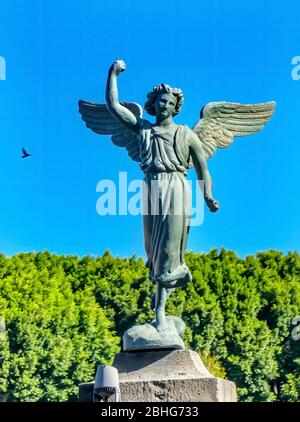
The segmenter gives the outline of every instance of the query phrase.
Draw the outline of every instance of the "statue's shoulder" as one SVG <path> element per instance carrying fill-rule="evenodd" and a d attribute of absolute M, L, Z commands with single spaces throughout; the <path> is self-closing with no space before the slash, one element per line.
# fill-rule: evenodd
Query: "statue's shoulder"
<path fill-rule="evenodd" d="M 189 133 L 193 131 L 192 130 L 188 125 L 184 124 L 182 125 L 185 131 Z"/>
<path fill-rule="evenodd" d="M 192 128 L 191 130 L 190 127 L 184 124 L 180 124 L 182 125 L 178 125 L 178 129 L 184 137 L 189 137 L 193 131 L 192 132 Z"/>

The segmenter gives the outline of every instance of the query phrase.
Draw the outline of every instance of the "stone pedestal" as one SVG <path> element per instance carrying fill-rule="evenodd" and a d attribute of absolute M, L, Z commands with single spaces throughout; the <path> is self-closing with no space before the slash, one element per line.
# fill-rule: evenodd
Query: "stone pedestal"
<path fill-rule="evenodd" d="M 112 365 L 118 369 L 120 382 L 121 396 L 121 402 L 237 402 L 235 383 L 212 376 L 205 367 L 197 353 L 187 349 L 182 350 L 173 350 L 133 352 L 123 352 L 116 355 Z M 93 383 L 87 383 L 79 385 L 79 401 L 92 401 L 92 397 Z"/>

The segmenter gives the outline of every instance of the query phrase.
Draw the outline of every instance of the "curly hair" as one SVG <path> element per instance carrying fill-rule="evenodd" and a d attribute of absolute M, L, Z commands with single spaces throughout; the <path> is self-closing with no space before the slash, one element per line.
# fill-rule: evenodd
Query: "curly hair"
<path fill-rule="evenodd" d="M 153 88 L 153 90 L 147 94 L 148 101 L 145 103 L 144 107 L 148 114 L 153 116 L 156 115 L 155 108 L 155 102 L 157 98 L 160 94 L 166 93 L 170 93 L 176 98 L 177 102 L 175 109 L 173 113 L 173 116 L 177 115 L 180 112 L 184 99 L 183 91 L 181 89 L 177 88 L 173 88 L 170 86 L 166 84 L 160 84 Z"/>

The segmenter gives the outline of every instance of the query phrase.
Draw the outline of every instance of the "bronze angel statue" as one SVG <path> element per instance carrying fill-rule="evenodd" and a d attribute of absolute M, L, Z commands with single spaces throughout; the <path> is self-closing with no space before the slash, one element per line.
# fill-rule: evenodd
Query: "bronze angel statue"
<path fill-rule="evenodd" d="M 219 203 L 212 196 L 212 181 L 207 165 L 207 160 L 212 157 L 218 148 L 226 148 L 233 142 L 233 138 L 254 134 L 263 128 L 274 112 L 275 102 L 267 102 L 259 104 L 243 104 L 228 102 L 213 102 L 206 104 L 201 111 L 200 119 L 191 130 L 187 125 L 176 125 L 172 119 L 180 112 L 184 99 L 182 90 L 165 84 L 157 85 L 148 95 L 144 108 L 148 114 L 155 117 L 154 123 L 143 118 L 143 108 L 137 103 L 118 102 L 117 77 L 127 68 L 123 60 L 116 60 L 109 69 L 106 90 L 106 104 L 97 104 L 79 100 L 79 110 L 86 126 L 98 134 L 111 135 L 111 140 L 116 146 L 125 148 L 132 160 L 138 162 L 144 174 L 144 208 L 150 210 L 154 196 L 157 203 L 155 208 L 164 212 L 143 212 L 144 242 L 150 279 L 156 284 L 155 307 L 155 320 L 150 324 L 133 327 L 126 338 L 125 350 L 157 348 L 182 348 L 184 344 L 175 337 L 182 335 L 182 320 L 174 317 L 166 317 L 165 312 L 166 300 L 176 287 L 182 287 L 193 278 L 183 258 L 187 242 L 189 227 L 191 200 L 189 193 L 189 185 L 186 179 L 187 169 L 195 167 L 198 180 L 202 181 L 204 198 L 210 212 L 216 212 L 219 208 Z M 168 191 L 168 187 L 177 193 L 168 200 L 166 213 L 166 195 L 161 194 L 160 190 Z M 158 194 L 153 196 L 154 188 Z"/>

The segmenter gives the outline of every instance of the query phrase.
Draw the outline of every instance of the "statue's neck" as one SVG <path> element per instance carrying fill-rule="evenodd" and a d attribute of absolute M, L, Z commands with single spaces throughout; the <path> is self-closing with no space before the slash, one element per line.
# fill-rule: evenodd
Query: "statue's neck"
<path fill-rule="evenodd" d="M 164 119 L 160 119 L 159 117 L 156 117 L 156 125 L 162 127 L 167 127 L 171 125 L 175 125 L 174 124 L 172 117 L 173 116 L 170 116 Z"/>

